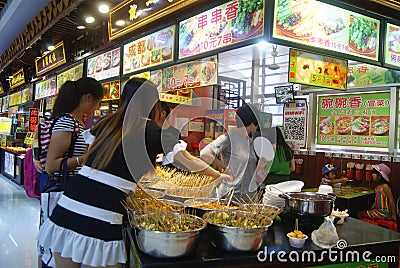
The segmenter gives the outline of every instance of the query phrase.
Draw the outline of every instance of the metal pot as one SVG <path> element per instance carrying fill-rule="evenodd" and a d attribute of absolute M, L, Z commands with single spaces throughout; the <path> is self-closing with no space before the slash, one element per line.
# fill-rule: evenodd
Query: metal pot
<path fill-rule="evenodd" d="M 285 209 L 290 212 L 296 214 L 306 216 L 327 216 L 331 214 L 336 196 L 332 194 L 327 195 L 310 192 L 289 192 L 284 195 L 280 195 L 280 197 L 285 199 Z"/>

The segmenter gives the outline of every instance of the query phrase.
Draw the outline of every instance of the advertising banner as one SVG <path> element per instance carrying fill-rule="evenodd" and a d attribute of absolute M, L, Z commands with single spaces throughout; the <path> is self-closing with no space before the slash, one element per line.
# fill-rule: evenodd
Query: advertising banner
<path fill-rule="evenodd" d="M 347 86 L 346 78 L 347 74 L 347 60 L 344 60 L 327 56 L 316 54 L 294 49 L 290 49 L 289 66 L 289 82 L 310 85 L 320 87 L 337 89 L 342 90 L 346 90 Z"/>
<path fill-rule="evenodd" d="M 225 46 L 237 43 L 264 35 L 264 1 L 243 1 L 233 0 L 212 9 L 180 22 L 179 31 L 179 57 L 180 59 L 221 48 Z"/>
<path fill-rule="evenodd" d="M 348 70 L 347 79 L 349 88 L 353 87 L 364 86 L 381 85 L 395 83 L 400 83 L 400 70 L 389 70 L 389 69 L 367 64 L 359 64 L 348 66 Z"/>
<path fill-rule="evenodd" d="M 173 61 L 174 38 L 175 32 L 175 26 L 171 26 L 164 29 L 129 43 L 124 45 L 123 66 L 123 74 L 125 74 L 151 67 L 157 66 L 166 63 Z"/>
<path fill-rule="evenodd" d="M 17 87 L 25 83 L 25 80 L 23 68 L 21 68 L 16 72 L 12 74 L 12 78 L 9 81 L 10 89 L 16 88 Z"/>
<path fill-rule="evenodd" d="M 32 101 L 33 93 L 33 89 L 32 85 L 29 85 L 27 88 L 23 89 L 21 95 L 22 93 L 21 100 L 21 104 L 23 104 L 27 102 Z"/>
<path fill-rule="evenodd" d="M 49 79 L 48 79 L 38 83 L 35 86 L 35 100 L 52 96 L 56 95 L 56 78 L 54 77 Z"/>
<path fill-rule="evenodd" d="M 302 99 L 295 99 L 295 103 L 287 103 L 284 105 L 283 116 L 283 123 L 285 140 L 295 148 L 303 148 L 306 146 L 307 128 L 307 115 L 308 111 L 307 104 L 306 100 Z"/>
<path fill-rule="evenodd" d="M 390 92 L 379 93 L 369 93 L 323 96 L 319 97 L 318 104 L 318 119 L 317 144 L 326 145 L 335 145 L 388 148 L 389 142 L 390 103 Z"/>
<path fill-rule="evenodd" d="M 37 108 L 30 108 L 29 111 L 29 132 L 35 132 L 36 127 L 39 122 L 39 109 Z"/>
<path fill-rule="evenodd" d="M 112 81 L 104 83 L 102 85 L 105 91 L 105 94 L 102 100 L 102 101 L 115 100 L 120 98 L 120 80 L 114 80 L 116 81 Z"/>
<path fill-rule="evenodd" d="M 398 67 L 400 67 L 400 26 L 395 25 L 388 23 L 386 25 L 386 34 L 385 49 L 384 53 L 385 63 L 388 64 Z"/>
<path fill-rule="evenodd" d="M 326 49 L 377 61 L 379 53 L 380 20 L 376 19 L 315 0 L 306 0 L 302 1 L 292 0 L 275 0 L 273 36 L 275 38 L 313 47 Z"/>
<path fill-rule="evenodd" d="M 8 95 L 10 96 L 9 99 L 9 107 L 19 105 L 21 104 L 21 93 L 23 92 L 19 91 L 15 93 Z"/>
<path fill-rule="evenodd" d="M 189 101 L 188 104 L 191 104 L 192 92 L 191 88 L 217 84 L 217 61 L 216 57 L 208 57 L 203 59 L 177 65 L 162 69 L 161 73 L 152 73 L 153 80 L 157 80 L 161 81 L 160 100 L 176 103 L 180 103 Z M 157 75 L 161 75 L 161 79 L 156 77 Z"/>
<path fill-rule="evenodd" d="M 75 81 L 82 77 L 83 77 L 83 63 L 80 64 L 70 69 L 69 69 L 58 75 L 57 76 L 57 92 L 58 92 L 62 84 L 63 84 L 67 81 Z"/>
<path fill-rule="evenodd" d="M 87 70 L 87 77 L 91 77 L 97 80 L 103 80 L 114 77 L 119 76 L 120 66 L 120 48 L 119 48 L 109 51 L 88 59 Z"/>

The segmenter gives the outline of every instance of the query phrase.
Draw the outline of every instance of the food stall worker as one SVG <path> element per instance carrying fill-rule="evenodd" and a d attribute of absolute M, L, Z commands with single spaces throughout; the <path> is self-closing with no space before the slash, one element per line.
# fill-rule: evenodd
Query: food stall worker
<path fill-rule="evenodd" d="M 337 167 L 335 167 L 331 164 L 327 164 L 323 166 L 322 171 L 323 177 L 321 181 L 321 185 L 326 185 L 340 183 L 347 182 L 348 180 L 348 178 L 343 177 L 339 179 L 336 179 L 336 175 L 335 171 L 339 168 Z"/>
<path fill-rule="evenodd" d="M 233 190 L 237 199 L 246 199 L 247 196 L 253 196 L 253 193 L 249 193 L 249 187 L 257 166 L 257 157 L 254 150 L 251 135 L 253 133 L 257 130 L 259 114 L 257 108 L 250 104 L 246 104 L 238 108 L 236 115 L 236 124 L 237 128 L 226 133 L 220 136 L 215 140 L 200 151 L 200 158 L 208 163 L 212 163 L 223 170 L 229 170 L 233 178 L 233 181 L 225 182 L 220 185 L 217 189 L 220 195 L 222 196 Z M 221 160 L 216 157 L 221 154 Z"/>

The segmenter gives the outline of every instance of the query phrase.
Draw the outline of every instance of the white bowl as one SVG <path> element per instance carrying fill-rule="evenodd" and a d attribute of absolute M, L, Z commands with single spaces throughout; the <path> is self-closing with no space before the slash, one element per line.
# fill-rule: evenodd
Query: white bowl
<path fill-rule="evenodd" d="M 306 236 L 305 234 L 305 238 L 294 238 L 289 236 L 289 234 L 287 234 L 288 239 L 289 237 L 290 246 L 297 248 L 301 248 L 303 247 L 305 243 L 308 238 L 307 234 Z"/>
<path fill-rule="evenodd" d="M 317 193 L 324 194 L 326 194 L 333 193 L 333 189 L 332 186 L 328 185 L 320 185 Z"/>

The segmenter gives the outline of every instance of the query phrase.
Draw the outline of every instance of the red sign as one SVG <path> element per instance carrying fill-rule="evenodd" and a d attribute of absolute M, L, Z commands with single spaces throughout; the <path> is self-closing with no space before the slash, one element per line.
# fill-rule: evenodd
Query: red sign
<path fill-rule="evenodd" d="M 39 109 L 37 108 L 30 108 L 29 111 L 29 132 L 34 132 L 38 123 L 39 115 Z"/>

